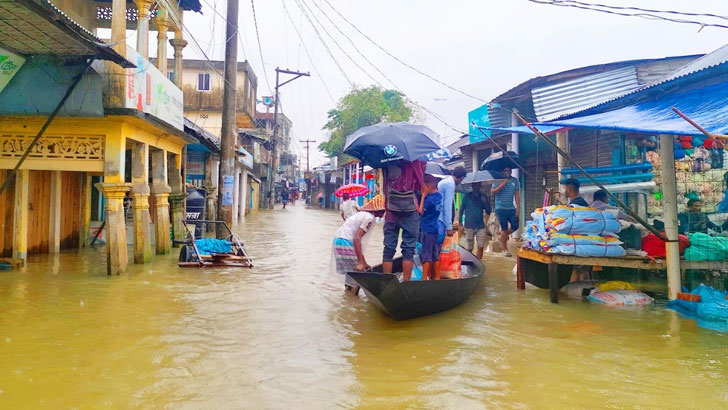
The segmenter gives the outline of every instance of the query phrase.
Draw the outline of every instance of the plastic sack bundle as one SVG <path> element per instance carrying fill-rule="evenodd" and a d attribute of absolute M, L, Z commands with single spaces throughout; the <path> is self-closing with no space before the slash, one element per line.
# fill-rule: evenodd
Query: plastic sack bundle
<path fill-rule="evenodd" d="M 604 236 L 602 235 L 615 236 L 619 232 L 621 227 L 614 214 L 600 211 L 596 209 L 587 207 L 575 207 L 560 205 L 556 205 L 537 209 L 532 214 L 532 218 L 537 223 L 539 232 L 555 232 L 573 235 L 591 235 Z"/>
<path fill-rule="evenodd" d="M 609 245 L 584 245 L 580 246 L 572 245 L 560 245 L 549 248 L 549 252 L 554 253 L 584 257 L 621 257 L 626 255 L 625 249 L 618 245 L 611 246 Z"/>
<path fill-rule="evenodd" d="M 212 238 L 204 238 L 195 240 L 195 244 L 200 254 L 205 255 L 209 255 L 213 253 L 227 253 L 231 252 L 231 243 L 225 240 Z"/>
<path fill-rule="evenodd" d="M 689 233 L 690 245 L 685 251 L 685 260 L 697 260 L 718 261 L 728 259 L 728 238 L 722 237 L 714 237 L 707 234 L 697 232 L 695 233 Z"/>
<path fill-rule="evenodd" d="M 622 242 L 617 237 L 610 237 L 579 235 L 570 235 L 549 233 L 542 236 L 538 248 L 547 252 L 586 257 L 618 257 L 623 256 L 627 253 L 621 246 Z"/>
<path fill-rule="evenodd" d="M 616 290 L 600 291 L 594 288 L 588 297 L 589 300 L 595 302 L 608 305 L 619 306 L 639 306 L 651 304 L 653 303 L 654 299 L 648 295 L 637 290 L 625 290 L 627 289 Z"/>
<path fill-rule="evenodd" d="M 701 284 L 689 293 L 699 295 L 701 302 L 695 302 L 679 299 L 673 300 L 667 303 L 667 307 L 689 318 L 696 319 L 699 326 L 705 328 L 724 332 L 728 332 L 728 300 L 726 300 L 728 292 L 720 290 Z M 682 290 L 687 291 L 687 289 Z"/>

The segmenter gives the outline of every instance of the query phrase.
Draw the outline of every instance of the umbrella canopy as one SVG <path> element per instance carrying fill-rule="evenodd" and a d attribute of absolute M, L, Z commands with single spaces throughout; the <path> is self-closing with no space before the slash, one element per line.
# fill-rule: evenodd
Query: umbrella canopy
<path fill-rule="evenodd" d="M 431 175 L 438 178 L 444 178 L 450 174 L 449 170 L 441 164 L 434 162 L 427 162 L 426 164 L 424 173 Z"/>
<path fill-rule="evenodd" d="M 338 188 L 335 192 L 335 197 L 342 197 L 346 193 L 351 197 L 363 196 L 369 193 L 369 189 L 365 186 L 360 184 L 354 184 L 350 184 L 344 185 Z"/>
<path fill-rule="evenodd" d="M 468 173 L 465 177 L 461 182 L 461 184 L 472 184 L 480 182 L 490 183 L 501 182 L 505 179 L 501 174 L 493 173 L 489 171 L 477 171 Z"/>
<path fill-rule="evenodd" d="M 434 161 L 443 159 L 447 160 L 452 158 L 452 156 L 450 152 L 447 148 L 442 148 L 429 154 L 425 156 L 423 160 L 430 161 Z"/>
<path fill-rule="evenodd" d="M 375 125 L 361 128 L 347 137 L 346 143 L 343 152 L 356 158 L 374 168 L 382 168 L 402 162 L 410 162 L 426 156 L 442 148 L 436 141 L 439 135 L 425 126 L 403 122 L 393 123 L 383 122 Z"/>
<path fill-rule="evenodd" d="M 512 169 L 517 168 L 517 164 L 502 152 L 495 152 L 487 157 L 483 162 L 481 166 L 481 170 L 496 171 L 502 171 L 506 166 Z M 519 159 L 518 154 L 512 151 L 508 151 L 508 153 L 514 160 L 518 161 Z"/>

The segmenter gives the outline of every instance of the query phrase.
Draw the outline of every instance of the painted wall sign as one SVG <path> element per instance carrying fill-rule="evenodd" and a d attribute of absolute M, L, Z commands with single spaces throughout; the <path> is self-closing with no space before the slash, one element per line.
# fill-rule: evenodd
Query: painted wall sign
<path fill-rule="evenodd" d="M 0 47 L 0 91 L 1 93 L 10 81 L 20 69 L 25 62 L 25 58 L 4 49 Z"/>
<path fill-rule="evenodd" d="M 127 46 L 127 58 L 138 67 L 131 69 L 127 69 L 127 75 L 126 108 L 135 108 L 146 113 L 153 115 L 179 129 L 184 130 L 183 109 L 183 92 L 153 65 L 130 46 Z"/>
<path fill-rule="evenodd" d="M 485 104 L 468 113 L 469 135 L 469 142 L 473 143 L 485 140 L 486 137 L 474 124 L 481 127 L 490 127 L 489 113 L 487 104 Z M 492 136 L 490 130 L 483 130 L 488 137 Z"/>
<path fill-rule="evenodd" d="M 233 206 L 233 196 L 234 176 L 226 175 L 228 176 L 223 176 L 222 202 L 223 205 L 228 206 Z"/>

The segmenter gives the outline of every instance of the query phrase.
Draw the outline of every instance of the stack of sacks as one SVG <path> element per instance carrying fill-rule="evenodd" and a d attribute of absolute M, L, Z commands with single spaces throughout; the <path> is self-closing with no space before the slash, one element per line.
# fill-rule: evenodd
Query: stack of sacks
<path fill-rule="evenodd" d="M 718 236 L 714 237 L 703 233 L 689 233 L 690 245 L 685 251 L 684 258 L 688 260 L 719 261 L 728 259 L 728 238 Z"/>
<path fill-rule="evenodd" d="M 526 247 L 551 253 L 590 257 L 620 257 L 625 255 L 626 251 L 620 246 L 622 242 L 616 237 L 621 227 L 614 214 L 609 212 L 602 212 L 593 208 L 556 205 L 537 209 L 531 215 L 533 220 L 528 222 L 524 238 Z"/>

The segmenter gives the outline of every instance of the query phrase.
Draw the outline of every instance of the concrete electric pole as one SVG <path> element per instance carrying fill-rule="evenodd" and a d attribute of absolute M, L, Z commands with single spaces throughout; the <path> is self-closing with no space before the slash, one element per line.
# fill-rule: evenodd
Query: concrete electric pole
<path fill-rule="evenodd" d="M 310 143 L 314 143 L 316 141 L 312 140 L 300 140 L 301 143 L 305 143 L 306 144 L 307 162 L 307 166 L 306 171 L 309 172 L 310 172 Z"/>
<path fill-rule="evenodd" d="M 275 178 L 277 174 L 278 164 L 277 139 L 278 121 L 278 110 L 279 88 L 302 76 L 310 76 L 310 74 L 276 68 L 276 81 L 274 101 L 273 135 L 271 139 L 272 151 L 271 177 L 269 181 L 269 209 L 273 209 L 275 197 Z M 285 74 L 294 75 L 294 77 L 287 80 L 282 83 L 279 83 L 279 78 L 281 73 Z"/>
<path fill-rule="evenodd" d="M 225 60 L 223 105 L 221 135 L 221 157 L 218 186 L 218 211 L 217 220 L 223 221 L 232 226 L 235 162 L 235 149 L 237 137 L 236 116 L 236 93 L 237 59 L 238 15 L 238 0 L 227 0 L 227 6 Z"/>

